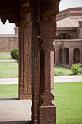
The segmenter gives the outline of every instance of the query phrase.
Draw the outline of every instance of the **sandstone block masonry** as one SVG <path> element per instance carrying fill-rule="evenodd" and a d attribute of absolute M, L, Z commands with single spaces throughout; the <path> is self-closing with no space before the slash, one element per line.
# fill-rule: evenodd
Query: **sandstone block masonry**
<path fill-rule="evenodd" d="M 9 52 L 14 48 L 18 48 L 18 35 L 14 34 L 0 34 L 0 52 Z"/>

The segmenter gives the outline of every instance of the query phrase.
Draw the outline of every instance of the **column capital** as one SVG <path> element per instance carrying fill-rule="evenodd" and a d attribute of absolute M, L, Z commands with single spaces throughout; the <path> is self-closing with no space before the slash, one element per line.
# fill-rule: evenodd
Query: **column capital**
<path fill-rule="evenodd" d="M 52 41 L 48 41 L 47 43 L 47 41 L 43 41 L 43 42 L 42 46 L 43 50 L 52 51 L 50 50 L 54 51 L 55 48 L 53 42 Z"/>
<path fill-rule="evenodd" d="M 50 91 L 46 90 L 41 96 L 41 98 L 42 100 L 40 101 L 43 101 L 41 106 L 46 106 L 50 105 L 51 106 L 55 104 L 53 104 L 54 96 Z"/>
<path fill-rule="evenodd" d="M 32 23 L 31 14 L 31 8 L 28 2 L 28 1 L 24 3 L 20 8 L 20 26 L 23 27 L 32 27 Z"/>
<path fill-rule="evenodd" d="M 40 17 L 46 17 L 50 16 L 55 15 L 59 12 L 59 4 L 60 0 L 54 0 L 50 1 L 52 0 L 44 1 L 42 0 L 41 7 L 41 14 L 42 16 Z"/>

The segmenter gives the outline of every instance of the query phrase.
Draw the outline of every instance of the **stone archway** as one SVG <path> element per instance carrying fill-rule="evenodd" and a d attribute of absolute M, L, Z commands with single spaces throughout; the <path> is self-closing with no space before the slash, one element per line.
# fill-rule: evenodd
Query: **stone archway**
<path fill-rule="evenodd" d="M 56 39 L 71 39 L 73 37 L 68 33 L 59 33 L 56 37 Z"/>
<path fill-rule="evenodd" d="M 79 48 L 75 48 L 73 52 L 73 63 L 80 63 L 80 49 Z"/>

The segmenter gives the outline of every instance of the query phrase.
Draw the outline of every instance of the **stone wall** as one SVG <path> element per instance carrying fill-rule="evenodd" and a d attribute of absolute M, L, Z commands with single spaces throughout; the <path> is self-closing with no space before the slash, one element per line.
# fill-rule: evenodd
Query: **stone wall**
<path fill-rule="evenodd" d="M 78 48 L 80 51 L 80 62 L 82 65 L 82 39 L 57 39 L 59 40 L 55 40 L 55 59 L 56 57 L 55 61 L 55 65 L 59 65 L 60 64 L 59 59 L 59 53 L 60 47 L 62 50 L 62 54 L 61 52 L 62 58 L 62 63 L 61 64 L 62 66 L 71 67 L 71 66 L 74 62 L 73 63 L 74 50 Z M 65 53 L 64 49 L 68 48 L 69 50 L 69 57 L 68 55 L 69 60 L 69 64 L 67 65 L 66 66 L 65 60 L 65 56 L 66 58 Z"/>
<path fill-rule="evenodd" d="M 62 11 L 57 14 L 57 19 L 56 17 L 57 22 L 59 20 L 65 19 L 64 18 L 72 16 L 82 16 L 82 7 L 77 7 L 75 8 L 69 8 Z"/>
<path fill-rule="evenodd" d="M 14 48 L 18 48 L 18 36 L 14 34 L 4 35 L 6 34 L 1 35 L 3 34 L 0 34 L 0 52 L 9 52 Z"/>

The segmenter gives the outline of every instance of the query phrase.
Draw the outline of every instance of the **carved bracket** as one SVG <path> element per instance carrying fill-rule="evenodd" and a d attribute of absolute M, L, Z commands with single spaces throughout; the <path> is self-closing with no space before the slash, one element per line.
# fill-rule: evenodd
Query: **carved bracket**
<path fill-rule="evenodd" d="M 49 106 L 53 105 L 54 96 L 50 91 L 46 91 L 42 94 L 41 98 L 43 102 L 42 105 L 44 106 L 46 106 L 51 105 Z"/>

